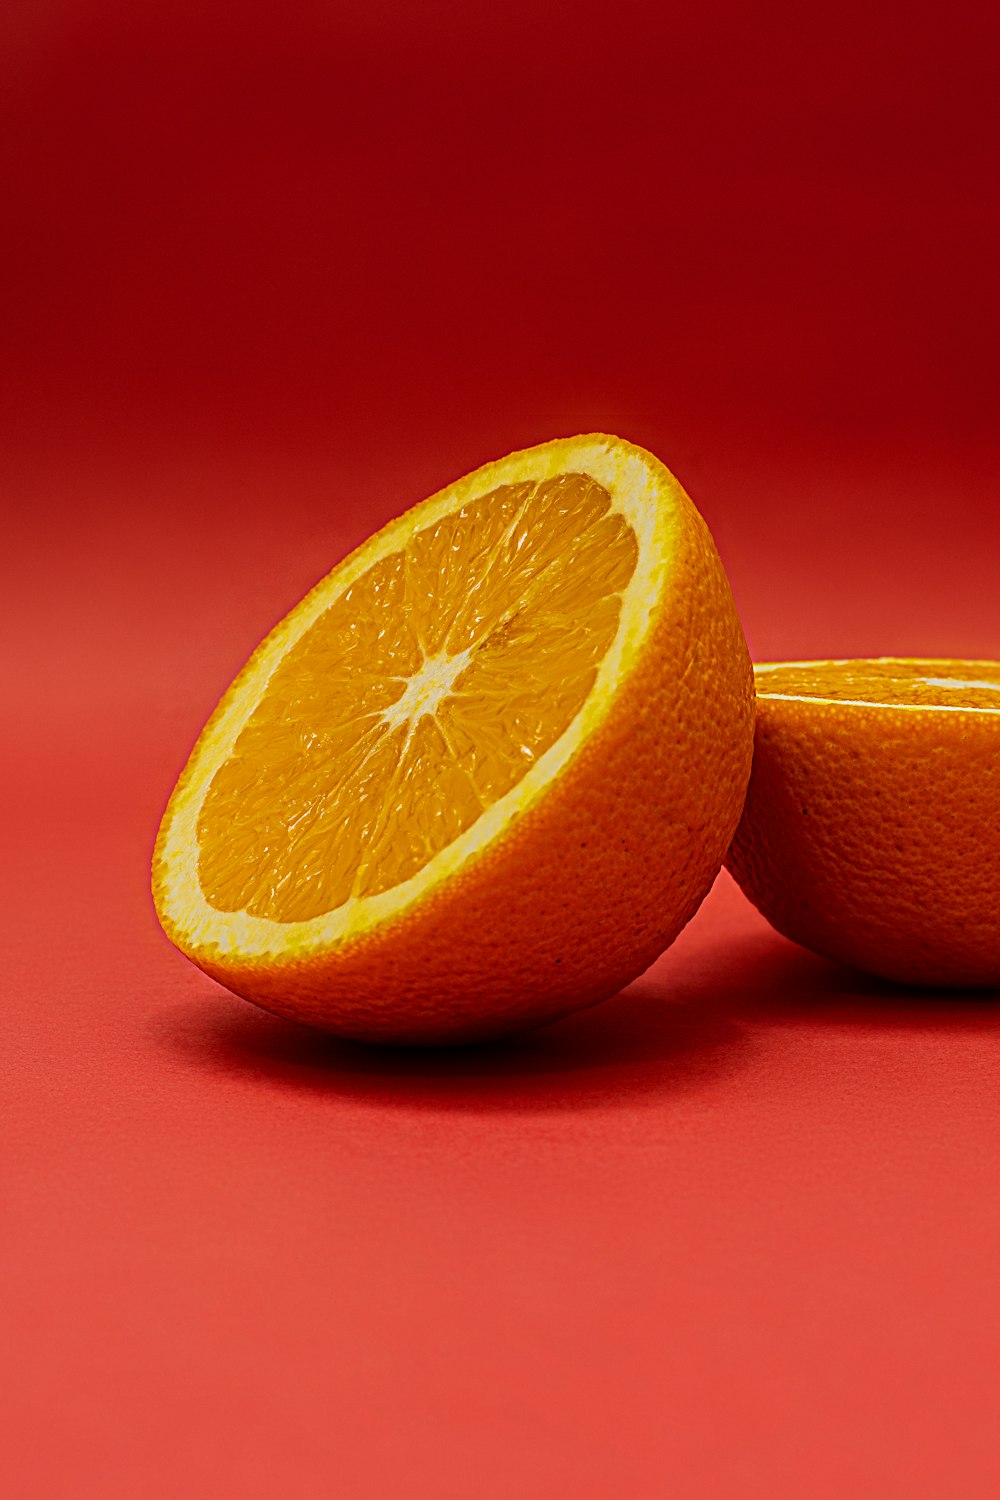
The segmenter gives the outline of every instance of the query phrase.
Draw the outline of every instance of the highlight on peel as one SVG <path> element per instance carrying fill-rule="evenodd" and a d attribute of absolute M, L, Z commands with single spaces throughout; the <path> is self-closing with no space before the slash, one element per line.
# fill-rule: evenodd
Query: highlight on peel
<path fill-rule="evenodd" d="M 781 933 L 815 951 L 883 978 L 916 985 L 987 988 L 1000 987 L 1000 662 L 875 658 L 859 660 L 757 664 L 757 724 L 753 768 L 743 816 L 726 862 L 747 896 Z"/>
<path fill-rule="evenodd" d="M 554 441 L 485 466 L 400 516 L 327 575 L 263 642 L 226 693 L 195 747 L 164 814 L 154 856 L 153 895 L 166 934 L 188 957 L 227 987 L 272 1011 L 347 1035 L 391 1041 L 438 1041 L 488 1036 L 546 1020 L 605 998 L 642 972 L 690 918 L 717 873 L 738 819 L 749 772 L 753 727 L 752 671 L 726 577 L 704 522 L 672 476 L 653 456 L 615 437 L 595 435 Z"/>

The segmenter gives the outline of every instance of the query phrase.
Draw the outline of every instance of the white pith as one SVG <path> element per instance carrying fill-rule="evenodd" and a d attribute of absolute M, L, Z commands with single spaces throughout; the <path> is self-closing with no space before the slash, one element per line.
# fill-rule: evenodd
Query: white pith
<path fill-rule="evenodd" d="M 451 693 L 456 680 L 468 665 L 473 653 L 469 649 L 455 654 L 444 652 L 425 658 L 419 670 L 409 678 L 403 696 L 382 712 L 382 720 L 389 729 L 415 720 L 426 714 L 434 716 L 439 705 Z"/>
<path fill-rule="evenodd" d="M 941 687 L 947 689 L 985 689 L 996 692 L 1000 692 L 1000 683 L 983 680 L 965 679 L 957 679 L 924 677 L 919 680 L 927 685 Z"/>

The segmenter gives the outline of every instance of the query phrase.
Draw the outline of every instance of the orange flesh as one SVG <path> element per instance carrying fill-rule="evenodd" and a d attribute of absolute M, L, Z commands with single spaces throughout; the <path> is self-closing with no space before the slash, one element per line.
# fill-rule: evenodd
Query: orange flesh
<path fill-rule="evenodd" d="M 206 795 L 198 822 L 199 878 L 206 899 L 217 909 L 288 922 L 315 918 L 356 897 L 373 896 L 411 877 L 516 784 L 573 721 L 593 687 L 599 665 L 617 634 L 623 592 L 635 571 L 639 551 L 633 530 L 611 507 L 609 493 L 586 474 L 565 474 L 551 480 L 502 486 L 412 536 L 404 548 L 380 559 L 327 609 L 284 658 Z"/>
<path fill-rule="evenodd" d="M 796 696 L 883 705 L 1000 710 L 1000 671 L 995 664 L 942 661 L 876 660 L 804 663 L 757 669 L 756 688 L 759 696 Z"/>

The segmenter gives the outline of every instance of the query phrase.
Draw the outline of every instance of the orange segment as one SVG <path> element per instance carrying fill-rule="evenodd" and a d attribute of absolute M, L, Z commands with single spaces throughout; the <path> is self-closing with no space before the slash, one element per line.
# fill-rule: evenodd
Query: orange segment
<path fill-rule="evenodd" d="M 609 995 L 650 963 L 691 915 L 717 871 L 736 822 L 749 768 L 753 717 L 749 662 L 725 576 L 700 516 L 658 460 L 620 440 L 600 436 L 556 441 L 491 464 L 401 516 L 330 573 L 269 636 L 228 691 L 199 741 L 164 816 L 154 861 L 154 893 L 163 926 L 181 950 L 230 988 L 279 1012 L 355 1035 L 414 1040 L 490 1034 L 553 1016 Z"/>
<path fill-rule="evenodd" d="M 765 664 L 757 666 L 757 732 L 753 768 L 744 814 L 726 863 L 746 893 L 778 930 L 809 948 L 877 975 L 908 983 L 959 986 L 1000 986 L 1000 665 L 994 661 L 887 659 Z"/>

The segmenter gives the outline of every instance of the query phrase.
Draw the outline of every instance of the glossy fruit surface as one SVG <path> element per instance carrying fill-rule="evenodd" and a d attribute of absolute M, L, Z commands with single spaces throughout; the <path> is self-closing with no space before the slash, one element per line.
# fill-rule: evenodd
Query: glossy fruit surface
<path fill-rule="evenodd" d="M 882 658 L 831 662 L 775 663 L 756 666 L 757 722 L 754 760 L 746 807 L 726 864 L 748 897 L 780 932 L 811 949 L 879 976 L 908 984 L 1000 987 L 1000 666 L 997 662 Z"/>
<path fill-rule="evenodd" d="M 726 577 L 705 525 L 674 479 L 652 454 L 599 434 L 545 444 L 488 465 L 399 517 L 333 570 L 270 634 L 227 692 L 192 753 L 164 816 L 154 859 L 153 892 L 165 931 L 183 952 L 227 987 L 280 1014 L 361 1038 L 423 1042 L 484 1036 L 536 1023 L 608 997 L 645 969 L 690 918 L 721 865 L 743 803 L 752 746 L 752 672 Z"/>

